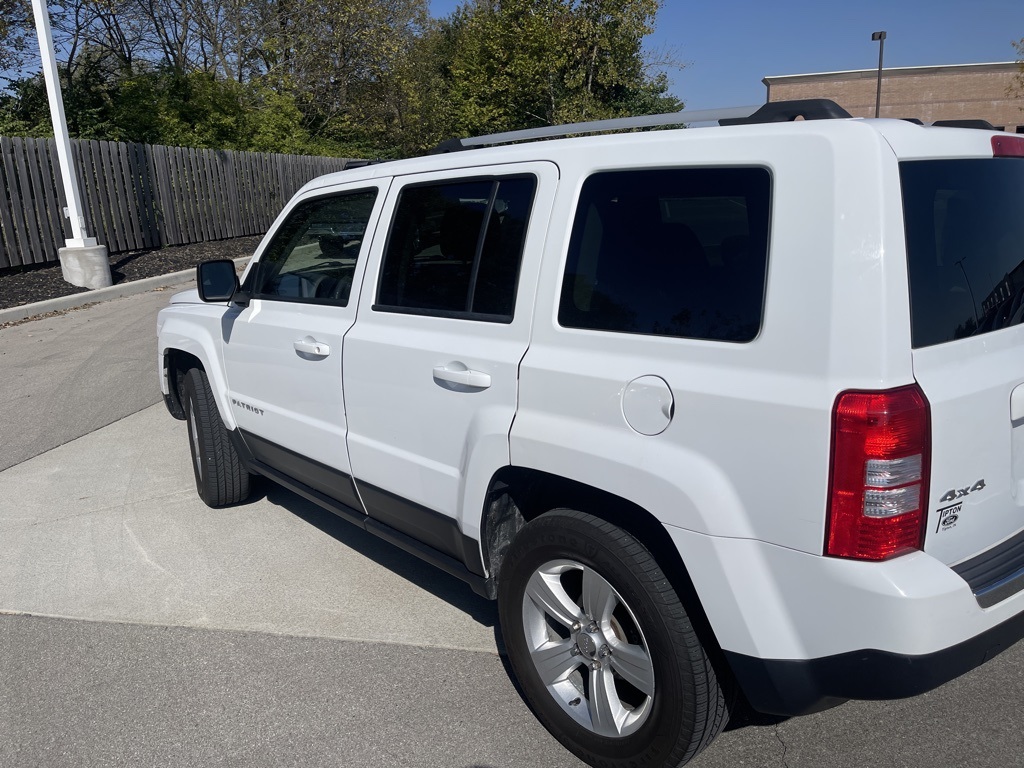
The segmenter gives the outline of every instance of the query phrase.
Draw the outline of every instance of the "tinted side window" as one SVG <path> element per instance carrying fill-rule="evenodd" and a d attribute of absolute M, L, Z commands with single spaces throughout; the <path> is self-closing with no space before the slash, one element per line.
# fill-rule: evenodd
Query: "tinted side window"
<path fill-rule="evenodd" d="M 922 347 L 990 332 L 1024 321 L 1024 161 L 1017 159 L 965 159 L 905 162 L 900 164 L 908 256 L 913 347 Z"/>
<path fill-rule="evenodd" d="M 278 230 L 260 260 L 254 296 L 258 298 L 342 305 L 347 304 L 362 240 L 377 194 L 376 189 L 323 197 L 306 201 L 296 206 Z"/>
<path fill-rule="evenodd" d="M 771 178 L 767 170 L 758 168 L 718 168 L 604 172 L 588 178 L 583 186 L 572 233 L 559 310 L 559 323 L 566 327 L 740 342 L 751 341 L 760 331 L 767 261 Z"/>
<path fill-rule="evenodd" d="M 412 186 L 403 189 L 399 198 L 383 261 L 376 310 L 467 316 L 487 320 L 510 321 L 513 314 L 516 288 L 529 213 L 536 185 L 535 177 L 490 178 Z"/>

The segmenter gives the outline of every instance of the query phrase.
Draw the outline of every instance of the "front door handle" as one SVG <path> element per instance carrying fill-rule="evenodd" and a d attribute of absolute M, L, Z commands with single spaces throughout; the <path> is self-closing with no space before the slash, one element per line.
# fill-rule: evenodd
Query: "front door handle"
<path fill-rule="evenodd" d="M 325 343 L 317 341 L 311 337 L 308 336 L 300 340 L 295 341 L 293 346 L 296 351 L 309 355 L 317 357 L 325 357 L 330 355 L 330 346 Z"/>
<path fill-rule="evenodd" d="M 482 389 L 488 388 L 491 384 L 491 376 L 484 372 L 472 370 L 460 362 L 451 362 L 446 365 L 437 366 L 433 367 L 433 376 L 435 380 L 451 383 L 473 388 Z"/>

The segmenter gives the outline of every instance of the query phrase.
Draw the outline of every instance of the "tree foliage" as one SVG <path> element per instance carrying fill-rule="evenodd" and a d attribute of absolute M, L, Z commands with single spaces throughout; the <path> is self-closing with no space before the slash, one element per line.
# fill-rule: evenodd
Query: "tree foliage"
<path fill-rule="evenodd" d="M 25 49 L 30 41 L 27 37 L 32 23 L 32 16 L 31 7 L 28 0 L 0 0 L 0 72 L 23 65 Z"/>
<path fill-rule="evenodd" d="M 421 151 L 446 138 L 587 119 L 676 110 L 682 103 L 668 95 L 667 77 L 645 65 L 643 42 L 652 29 L 661 0 L 470 0 L 445 20 L 430 19 L 427 0 L 70 0 L 51 12 L 70 131 L 73 136 L 205 147 L 353 155 L 404 155 Z M 51 130 L 42 76 L 31 70 L 34 35 L 27 0 L 0 0 L 0 69 L 21 71 L 0 94 L 0 134 L 45 135 Z"/>
<path fill-rule="evenodd" d="M 660 4 L 657 0 L 505 0 L 466 6 L 448 22 L 458 43 L 451 49 L 449 107 L 454 110 L 455 127 L 463 132 L 472 133 L 680 109 L 681 103 L 667 95 L 667 80 L 663 77 L 649 78 L 644 65 L 642 43 L 651 30 Z"/>

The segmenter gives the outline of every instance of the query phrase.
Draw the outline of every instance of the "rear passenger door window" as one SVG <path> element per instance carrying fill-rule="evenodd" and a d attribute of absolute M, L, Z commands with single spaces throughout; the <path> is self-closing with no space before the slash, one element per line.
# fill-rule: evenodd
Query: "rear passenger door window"
<path fill-rule="evenodd" d="M 532 176 L 473 179 L 405 187 L 399 198 L 385 252 L 375 310 L 462 317 L 470 319 L 511 322 L 527 223 L 536 187 L 536 178 Z"/>
<path fill-rule="evenodd" d="M 701 168 L 604 172 L 593 175 L 584 182 L 572 232 L 559 310 L 559 323 L 565 327 L 748 343 L 758 335 L 761 324 L 768 250 L 771 177 L 763 168 Z"/>

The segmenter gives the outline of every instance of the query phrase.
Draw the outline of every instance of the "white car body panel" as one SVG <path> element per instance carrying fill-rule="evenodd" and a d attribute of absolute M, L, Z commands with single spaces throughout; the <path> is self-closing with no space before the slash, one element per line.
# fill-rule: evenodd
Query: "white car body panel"
<path fill-rule="evenodd" d="M 200 360 L 210 379 L 212 391 L 225 426 L 230 430 L 236 427 L 229 399 L 222 354 L 220 333 L 221 326 L 220 319 L 226 310 L 226 305 L 174 303 L 158 313 L 158 343 L 157 362 L 162 394 L 168 395 L 168 383 L 164 375 L 163 361 L 166 351 L 172 349 L 187 353 Z M 186 292 L 185 298 L 190 298 L 190 292 Z"/>
<path fill-rule="evenodd" d="M 975 555 L 1016 534 L 1024 525 L 1024 501 L 1019 484 L 1024 478 L 1024 467 L 1013 463 L 1015 455 L 1019 459 L 1024 430 L 1020 422 L 1014 424 L 1010 411 L 1011 391 L 1024 381 L 1024 326 L 1017 326 L 976 337 L 919 349 L 914 352 L 915 375 L 929 399 L 932 424 L 932 453 L 930 511 L 925 550 L 944 563 L 955 564 Z M 944 520 L 951 512 L 957 516 L 952 523 Z"/>

